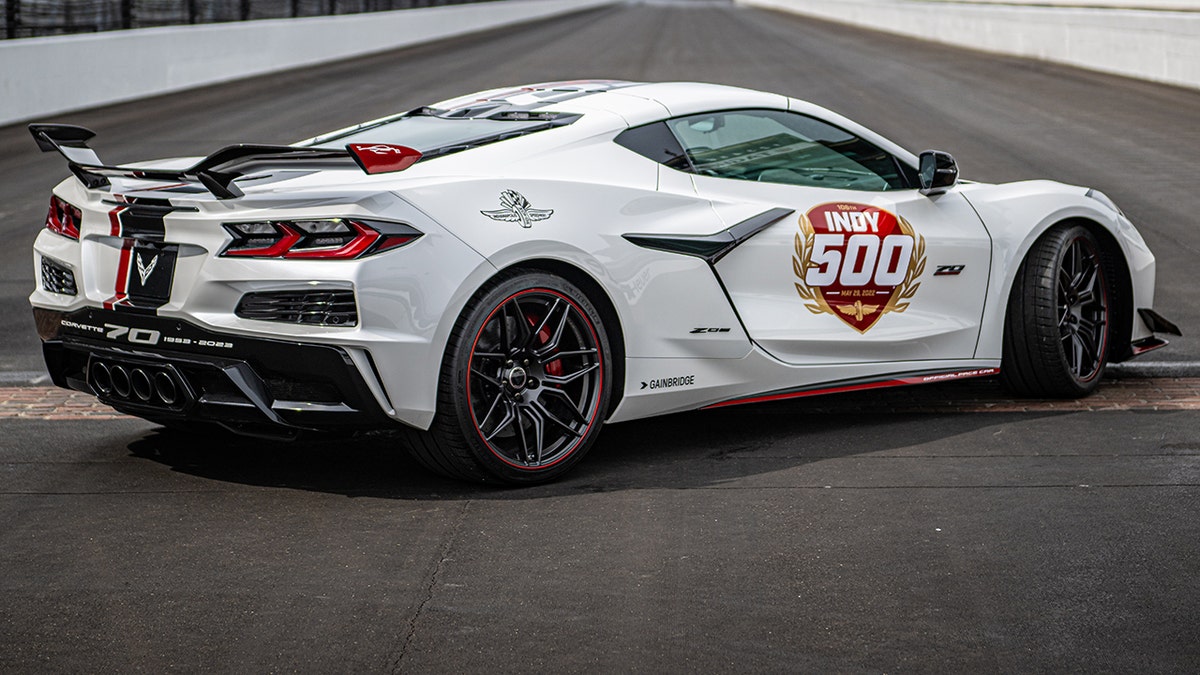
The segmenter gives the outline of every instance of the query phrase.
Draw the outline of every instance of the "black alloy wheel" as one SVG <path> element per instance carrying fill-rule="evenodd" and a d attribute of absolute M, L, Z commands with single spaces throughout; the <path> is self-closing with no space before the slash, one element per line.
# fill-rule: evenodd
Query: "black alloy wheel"
<path fill-rule="evenodd" d="M 1113 309 L 1110 305 L 1109 277 L 1103 263 L 1100 244 L 1090 230 L 1080 225 L 1060 225 L 1050 229 L 1034 243 L 1017 273 L 1008 305 L 1004 335 L 1001 380 L 1010 391 L 1025 396 L 1061 397 L 1081 397 L 1091 393 L 1098 385 L 1108 361 L 1110 325 Z"/>
<path fill-rule="evenodd" d="M 603 382 L 602 362 L 594 327 L 577 304 L 565 295 L 551 289 L 534 288 L 510 295 L 489 315 L 477 335 L 472 350 L 466 385 L 472 419 L 478 436 L 499 459 L 519 469 L 543 469 L 562 461 L 584 438 L 597 417 Z"/>
<path fill-rule="evenodd" d="M 598 312 L 582 291 L 565 280 L 539 271 L 504 275 L 467 306 L 451 340 L 439 389 L 439 412 L 431 431 L 415 449 L 417 458 L 429 468 L 451 477 L 524 484 L 545 482 L 561 475 L 579 461 L 596 439 L 607 411 L 611 374 L 609 343 Z"/>
<path fill-rule="evenodd" d="M 1108 306 L 1107 291 L 1099 254 L 1093 242 L 1085 237 L 1077 237 L 1068 243 L 1059 266 L 1057 289 L 1060 339 L 1069 370 L 1078 382 L 1088 382 L 1096 378 L 1104 365 L 1108 331 Z"/>

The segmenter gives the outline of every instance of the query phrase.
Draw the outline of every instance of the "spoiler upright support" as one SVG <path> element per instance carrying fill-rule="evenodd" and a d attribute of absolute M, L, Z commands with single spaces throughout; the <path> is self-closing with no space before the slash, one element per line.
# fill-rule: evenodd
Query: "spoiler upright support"
<path fill-rule="evenodd" d="M 57 124 L 30 124 L 28 128 L 35 141 L 42 152 L 58 151 L 68 162 L 69 169 L 89 189 L 105 188 L 109 183 L 108 179 L 87 174 L 81 170 L 80 165 L 100 165 L 101 161 L 95 151 L 85 143 L 96 135 L 92 130 L 80 126 Z"/>

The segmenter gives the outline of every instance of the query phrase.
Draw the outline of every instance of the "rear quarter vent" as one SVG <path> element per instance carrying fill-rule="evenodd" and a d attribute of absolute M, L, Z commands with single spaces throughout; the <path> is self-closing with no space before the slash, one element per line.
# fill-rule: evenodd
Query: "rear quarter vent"
<path fill-rule="evenodd" d="M 236 316 L 246 319 L 304 325 L 313 325 L 337 327 L 352 327 L 358 325 L 358 319 L 355 294 L 350 290 L 305 290 L 291 291 L 252 292 L 242 296 L 235 311 Z"/>

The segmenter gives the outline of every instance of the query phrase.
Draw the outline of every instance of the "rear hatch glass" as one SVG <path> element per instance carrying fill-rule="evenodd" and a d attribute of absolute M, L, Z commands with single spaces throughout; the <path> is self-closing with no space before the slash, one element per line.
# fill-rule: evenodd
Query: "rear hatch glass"
<path fill-rule="evenodd" d="M 426 108 L 403 115 L 337 131 L 299 144 L 320 148 L 341 148 L 352 143 L 388 144 L 405 146 L 418 150 L 428 157 L 459 151 L 568 124 L 578 119 L 579 115 L 566 115 L 559 113 L 499 113 L 484 117 L 467 117 L 456 111 L 450 114 Z"/>

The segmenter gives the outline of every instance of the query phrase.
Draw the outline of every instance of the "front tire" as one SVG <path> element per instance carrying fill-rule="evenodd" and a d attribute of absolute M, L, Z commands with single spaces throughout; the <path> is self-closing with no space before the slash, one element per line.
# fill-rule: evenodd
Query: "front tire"
<path fill-rule="evenodd" d="M 429 431 L 415 433 L 414 455 L 427 468 L 450 477 L 482 482 L 533 484 L 554 480 L 575 466 L 595 442 L 608 406 L 611 382 L 610 345 L 598 311 L 581 290 L 564 279 L 546 273 L 527 271 L 504 274 L 491 282 L 464 308 L 449 341 L 439 381 L 438 413 Z"/>
<path fill-rule="evenodd" d="M 1110 291 L 1099 242 L 1087 228 L 1076 225 L 1059 225 L 1046 232 L 1032 247 L 1018 271 L 1009 301 L 1004 334 L 1001 379 L 1007 390 L 1022 396 L 1076 398 L 1088 395 L 1096 389 L 1107 365 L 1111 314 Z"/>

